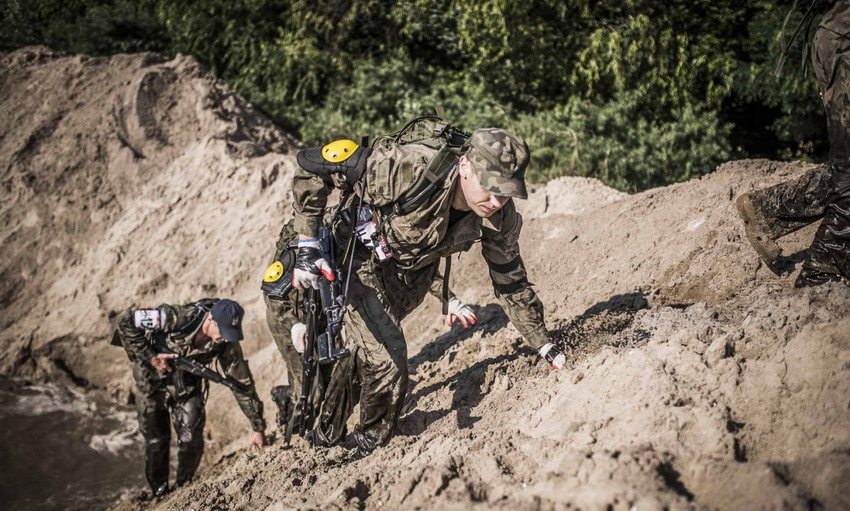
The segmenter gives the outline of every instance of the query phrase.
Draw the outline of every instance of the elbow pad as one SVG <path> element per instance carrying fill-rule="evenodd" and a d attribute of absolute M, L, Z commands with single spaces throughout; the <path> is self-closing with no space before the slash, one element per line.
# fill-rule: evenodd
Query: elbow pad
<path fill-rule="evenodd" d="M 313 148 L 301 150 L 297 154 L 297 161 L 300 167 L 306 171 L 321 178 L 326 182 L 332 182 L 331 174 L 342 174 L 348 186 L 353 187 L 358 180 L 364 175 L 368 158 L 372 151 L 371 148 L 363 147 L 350 140 L 340 140 L 330 143 L 320 148 Z"/>

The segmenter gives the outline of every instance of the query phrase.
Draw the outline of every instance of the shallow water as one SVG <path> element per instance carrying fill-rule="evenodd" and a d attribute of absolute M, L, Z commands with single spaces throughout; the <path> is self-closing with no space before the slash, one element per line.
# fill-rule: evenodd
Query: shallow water
<path fill-rule="evenodd" d="M 103 508 L 126 493 L 135 492 L 145 487 L 142 460 L 142 448 L 134 410 L 130 407 L 118 407 L 75 390 L 56 385 L 20 385 L 6 381 L 0 383 L 0 499 L 5 510 L 70 510 Z"/>

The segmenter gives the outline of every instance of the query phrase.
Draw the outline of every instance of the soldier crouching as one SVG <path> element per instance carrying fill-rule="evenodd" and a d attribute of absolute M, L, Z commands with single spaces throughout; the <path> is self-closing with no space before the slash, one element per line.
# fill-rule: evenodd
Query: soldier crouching
<path fill-rule="evenodd" d="M 182 369 L 175 370 L 173 364 L 179 357 L 203 371 L 215 372 L 205 368 L 217 360 L 224 371 L 224 378 L 231 388 L 241 388 L 242 392 L 233 391 L 235 398 L 253 428 L 250 444 L 261 448 L 266 445 L 263 405 L 256 393 L 252 376 L 239 344 L 243 337 L 241 327 L 244 311 L 235 301 L 224 299 L 206 299 L 183 305 L 162 305 L 156 308 L 129 310 L 120 316 L 113 343 L 120 342 L 132 363 L 132 372 L 136 386 L 136 404 L 140 430 L 145 440 L 145 475 L 154 497 L 168 492 L 170 432 L 168 421 L 169 411 L 178 442 L 176 486 L 181 486 L 192 478 L 200 462 L 204 446 L 205 403 L 208 385 L 205 379 Z"/>

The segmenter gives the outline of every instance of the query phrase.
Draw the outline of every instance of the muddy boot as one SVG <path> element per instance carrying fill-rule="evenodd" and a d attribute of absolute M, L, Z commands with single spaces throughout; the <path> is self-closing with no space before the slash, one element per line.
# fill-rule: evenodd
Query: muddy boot
<path fill-rule="evenodd" d="M 159 498 L 163 496 L 170 491 L 167 482 L 166 483 L 162 483 L 157 487 L 151 489 L 152 493 L 152 498 Z"/>
<path fill-rule="evenodd" d="M 325 448 L 333 446 L 335 444 L 333 442 L 329 441 L 319 428 L 314 428 L 306 433 L 304 436 L 305 440 L 309 443 L 311 447 L 318 448 Z"/>
<path fill-rule="evenodd" d="M 814 269 L 804 267 L 795 281 L 794 286 L 798 288 L 816 286 L 832 282 L 841 281 L 841 277 L 834 273 L 825 272 Z"/>
<path fill-rule="evenodd" d="M 822 218 L 829 200 L 833 170 L 828 164 L 807 171 L 798 178 L 742 195 L 736 202 L 736 207 L 745 224 L 745 231 L 750 242 L 760 257 L 774 273 L 778 273 L 774 263 L 782 252 L 781 248 L 776 244 L 776 240 L 815 222 Z"/>
<path fill-rule="evenodd" d="M 353 432 L 352 437 L 357 446 L 350 457 L 349 462 L 357 461 L 367 457 L 376 449 L 377 445 L 363 433 L 358 425 Z"/>
<path fill-rule="evenodd" d="M 755 207 L 751 198 L 751 194 L 748 193 L 741 196 L 736 200 L 736 207 L 738 212 L 744 223 L 745 230 L 748 240 L 759 256 L 772 271 L 776 272 L 773 266 L 777 259 L 782 253 L 782 251 L 770 234 L 770 226 L 765 216 Z"/>
<path fill-rule="evenodd" d="M 292 416 L 293 407 L 292 391 L 289 386 L 280 385 L 272 388 L 271 393 L 272 400 L 278 408 L 277 419 L 278 426 L 284 428 L 287 426 Z"/>

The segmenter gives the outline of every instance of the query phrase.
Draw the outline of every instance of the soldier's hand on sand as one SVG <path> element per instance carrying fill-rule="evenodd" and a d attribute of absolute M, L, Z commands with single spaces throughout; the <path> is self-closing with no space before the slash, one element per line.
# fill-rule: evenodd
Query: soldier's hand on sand
<path fill-rule="evenodd" d="M 248 445 L 258 450 L 261 450 L 268 445 L 264 432 L 254 432 L 251 436 L 250 441 Z"/>
<path fill-rule="evenodd" d="M 452 326 L 456 318 L 464 328 L 468 328 L 472 325 L 476 324 L 477 316 L 471 307 L 456 297 L 454 297 L 449 302 L 447 318 L 447 326 Z"/>
<path fill-rule="evenodd" d="M 539 351 L 540 355 L 546 359 L 552 369 L 558 370 L 564 367 L 566 360 L 561 348 L 550 342 L 541 347 Z"/>
<path fill-rule="evenodd" d="M 160 353 L 151 358 L 149 362 L 156 369 L 160 371 L 170 372 L 173 370 L 167 360 L 177 358 L 177 354 Z"/>

